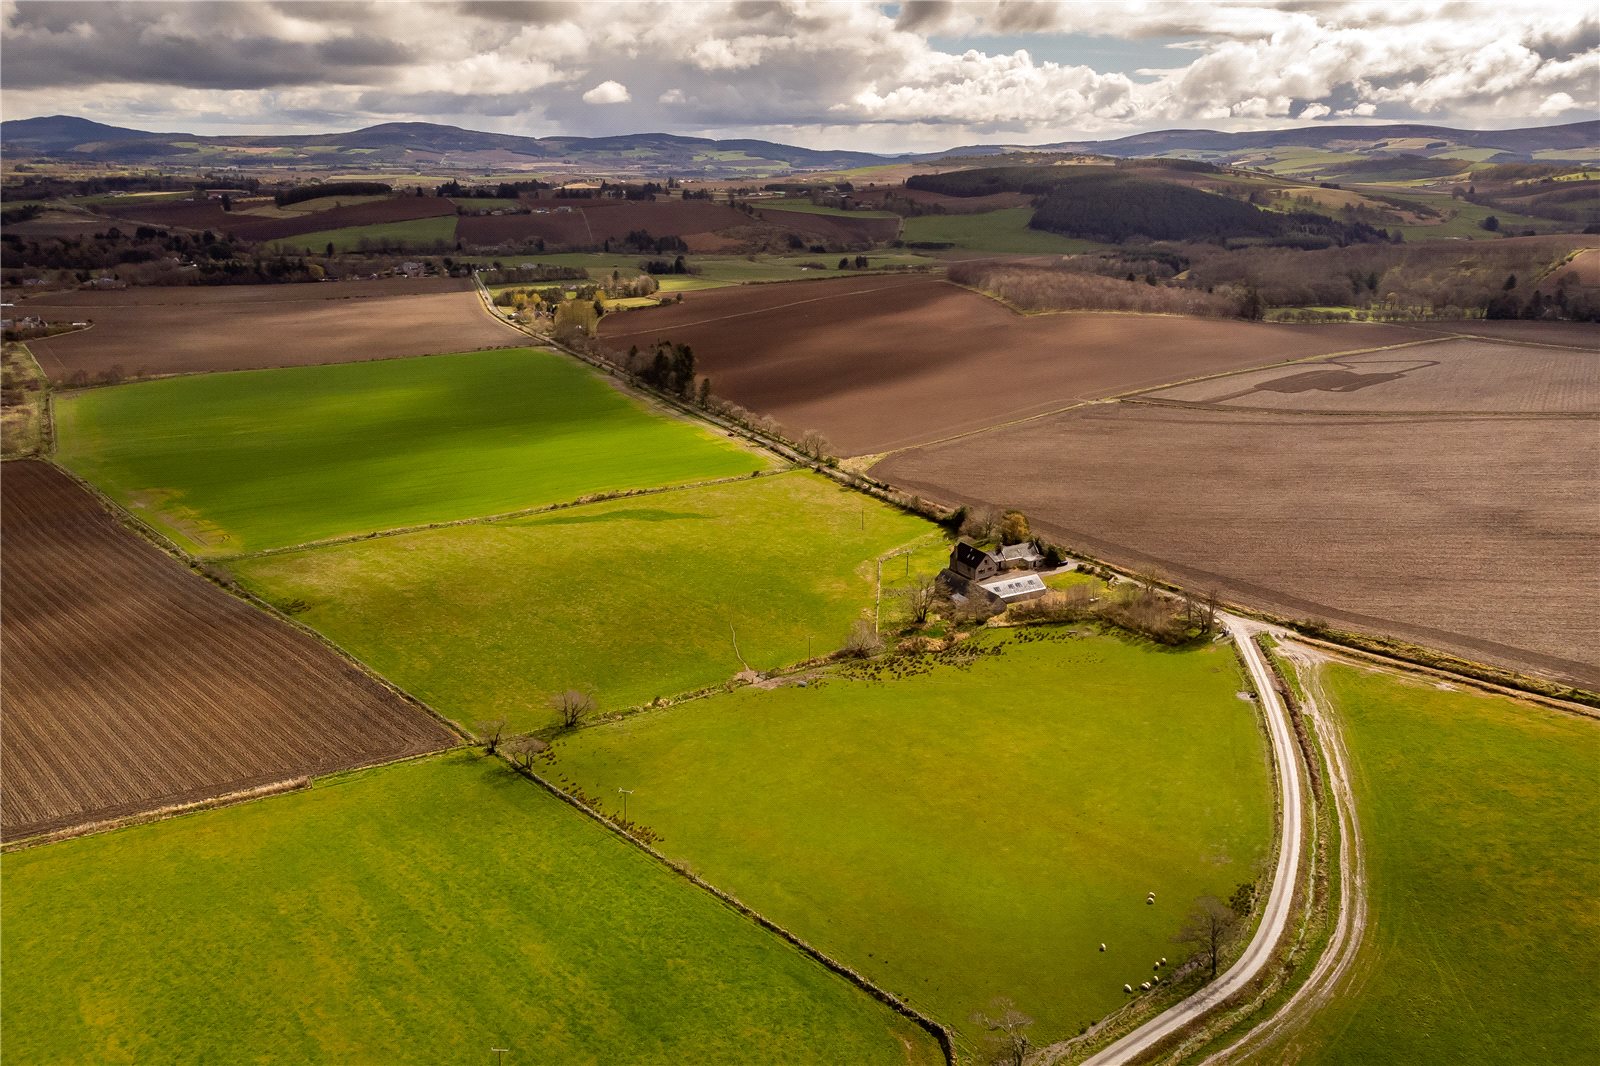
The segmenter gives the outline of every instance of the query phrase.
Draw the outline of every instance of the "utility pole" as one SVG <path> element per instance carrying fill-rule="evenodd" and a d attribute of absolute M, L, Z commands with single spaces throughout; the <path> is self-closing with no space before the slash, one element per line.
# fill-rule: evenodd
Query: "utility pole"
<path fill-rule="evenodd" d="M 499 1066 L 503 1061 L 503 1055 L 511 1049 L 497 1048 L 490 1048 L 491 1052 L 497 1054 L 497 1066 Z"/>
<path fill-rule="evenodd" d="M 622 811 L 623 821 L 626 822 L 627 818 L 626 810 L 627 806 L 627 797 L 632 794 L 634 790 L 626 789 L 619 787 L 618 791 L 622 796 Z"/>

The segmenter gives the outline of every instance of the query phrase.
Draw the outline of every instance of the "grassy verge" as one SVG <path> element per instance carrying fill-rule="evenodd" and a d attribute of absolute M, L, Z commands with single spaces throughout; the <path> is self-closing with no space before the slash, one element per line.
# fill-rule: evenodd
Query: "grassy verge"
<path fill-rule="evenodd" d="M 1227 894 L 1255 876 L 1272 840 L 1270 777 L 1263 743 L 1231 652 L 1223 645 L 1172 653 L 1095 631 L 1039 628 L 973 637 L 952 654 L 871 662 L 774 690 L 745 689 L 691 705 L 636 716 L 561 738 L 540 772 L 614 812 L 621 788 L 630 788 L 628 817 L 660 836 L 655 846 L 978 1044 L 972 1014 L 1004 995 L 1037 1020 L 1031 1039 L 1041 1044 L 1076 1031 L 1126 1001 L 1122 986 L 1152 977 L 1156 959 L 1186 953 L 1171 938 L 1198 894 Z"/>
<path fill-rule="evenodd" d="M 503 716 L 519 731 L 554 725 L 547 697 L 569 687 L 593 686 L 604 713 L 723 683 L 746 666 L 766 671 L 841 647 L 855 619 L 871 612 L 876 556 L 928 535 L 930 524 L 806 473 L 796 472 L 524 517 L 245 560 L 231 566 L 244 585 L 282 607 L 464 726 Z"/>
<path fill-rule="evenodd" d="M 48 411 L 49 395 L 47 379 L 26 345 L 19 343 L 6 343 L 0 356 L 0 386 L 5 396 L 4 406 L 0 410 L 0 455 L 7 459 L 35 455 L 48 449 L 49 416 Z"/>
<path fill-rule="evenodd" d="M 508 512 L 602 493 L 737 475 L 768 467 L 768 460 L 686 422 L 653 413 L 586 367 L 548 351 L 513 349 L 399 360 L 182 377 L 81 392 L 57 401 L 62 461 L 189 549 L 202 554 L 247 552 L 376 530 Z"/>
<path fill-rule="evenodd" d="M 511 1062 L 746 1062 L 753 1046 L 765 1061 L 935 1063 L 943 1060 L 931 1038 L 836 976 L 491 759 L 457 753 L 335 779 L 303 792 L 18 853 L 5 859 L 3 1011 L 7 1057 L 20 1062 L 233 1061 L 478 1062 L 501 1046 Z"/>

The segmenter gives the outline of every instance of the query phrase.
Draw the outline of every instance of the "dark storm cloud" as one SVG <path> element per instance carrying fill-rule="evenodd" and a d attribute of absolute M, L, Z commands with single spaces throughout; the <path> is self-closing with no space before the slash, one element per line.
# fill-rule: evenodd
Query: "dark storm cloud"
<path fill-rule="evenodd" d="M 556 0 L 468 0 L 457 6 L 461 14 L 470 17 L 505 23 L 542 25 L 561 20 L 572 14 L 577 5 Z"/>
<path fill-rule="evenodd" d="M 411 50 L 395 42 L 352 33 L 315 43 L 288 41 L 273 35 L 261 20 L 271 9 L 233 3 L 145 4 L 19 3 L 5 28 L 2 79 L 6 89 L 53 88 L 112 82 L 138 83 L 221 90 L 299 86 L 348 80 L 348 71 L 400 66 L 411 59 Z"/>
<path fill-rule="evenodd" d="M 930 32 L 942 25 L 955 6 L 951 0 L 906 0 L 901 6 L 895 22 L 895 28 L 906 32 Z"/>

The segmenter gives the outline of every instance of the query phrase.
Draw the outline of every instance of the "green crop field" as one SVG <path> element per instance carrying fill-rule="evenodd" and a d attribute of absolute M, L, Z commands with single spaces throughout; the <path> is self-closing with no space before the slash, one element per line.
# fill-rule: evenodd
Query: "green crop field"
<path fill-rule="evenodd" d="M 835 269 L 838 256 L 818 253 L 792 256 L 684 256 L 695 273 L 684 275 L 661 275 L 656 278 L 662 292 L 688 291 L 755 282 L 782 281 L 871 272 Z M 630 278 L 639 272 L 639 264 L 650 259 L 673 258 L 659 255 L 618 255 L 614 253 L 559 253 L 533 256 L 497 257 L 497 261 L 508 268 L 524 263 L 579 267 L 588 271 L 591 280 L 600 281 L 616 272 Z M 870 268 L 931 266 L 937 261 L 914 253 L 868 253 Z M 526 283 L 509 287 L 535 288 L 572 282 Z M 847 257 L 853 262 L 856 254 Z M 822 264 L 820 271 L 814 264 Z"/>
<path fill-rule="evenodd" d="M 1185 954 L 1171 939 L 1198 895 L 1229 896 L 1239 883 L 1253 880 L 1272 847 L 1273 811 L 1265 743 L 1231 648 L 1217 645 L 1176 653 L 1093 631 L 1051 629 L 977 635 L 975 646 L 1003 648 L 962 662 L 902 659 L 850 669 L 804 688 L 747 689 L 586 729 L 559 740 L 541 772 L 614 806 L 618 787 L 631 788 L 628 816 L 661 834 L 661 850 L 978 1043 L 971 1015 L 1001 995 L 1038 1020 L 1031 1035 L 1036 1045 L 1067 1036 L 1125 1002 L 1122 986 L 1152 977 L 1155 960 Z"/>
<path fill-rule="evenodd" d="M 1471 691 L 1444 691 L 1432 683 L 1333 664 L 1321 670 L 1322 683 L 1342 722 L 1353 765 L 1357 809 L 1367 850 L 1372 914 L 1354 970 L 1342 993 L 1314 1017 L 1292 1054 L 1315 1063 L 1566 1064 L 1590 1061 L 1600 1040 L 1600 855 L 1600 722 Z"/>
<path fill-rule="evenodd" d="M 321 253 L 330 242 L 337 253 L 359 250 L 363 241 L 390 246 L 431 246 L 441 242 L 454 243 L 456 218 L 453 214 L 419 219 L 346 227 L 298 235 L 275 242 L 275 246 Z"/>
<path fill-rule="evenodd" d="M 240 561 L 232 569 L 250 588 L 290 610 L 388 677 L 464 725 L 504 717 L 519 731 L 554 724 L 547 697 L 570 687 L 592 685 L 603 713 L 721 683 L 744 668 L 767 670 L 842 647 L 854 620 L 873 605 L 874 558 L 905 543 L 934 535 L 929 524 L 802 471 L 489 523 L 476 524 Z"/>
<path fill-rule="evenodd" d="M 567 357 L 533 349 L 508 349 L 418 358 L 179 377 L 80 392 L 56 401 L 60 459 L 185 546 L 204 554 L 232 554 L 375 530 L 509 512 L 609 491 L 667 485 L 752 472 L 769 461 L 696 425 L 652 413 L 589 368 Z"/>
<path fill-rule="evenodd" d="M 860 991 L 492 759 L 458 753 L 319 782 L 308 791 L 30 850 L 4 859 L 4 965 L 0 985 L 7 1060 L 19 1063 L 212 1062 L 493 1062 L 489 1048 L 509 1048 L 508 1063 L 746 1063 L 753 1047 L 772 1062 L 937 1063 L 943 1060 L 931 1038 Z"/>
<path fill-rule="evenodd" d="M 894 212 L 872 209 L 845 209 L 812 203 L 808 200 L 785 199 L 751 200 L 751 205 L 763 210 L 778 210 L 848 218 L 870 218 L 881 219 L 898 217 Z"/>
<path fill-rule="evenodd" d="M 1091 241 L 1069 238 L 1028 227 L 1033 212 L 1031 208 L 1021 207 L 965 215 L 927 215 L 906 219 L 900 237 L 909 244 L 923 242 L 948 242 L 960 249 L 988 253 L 1073 254 L 1095 250 L 1104 246 Z"/>

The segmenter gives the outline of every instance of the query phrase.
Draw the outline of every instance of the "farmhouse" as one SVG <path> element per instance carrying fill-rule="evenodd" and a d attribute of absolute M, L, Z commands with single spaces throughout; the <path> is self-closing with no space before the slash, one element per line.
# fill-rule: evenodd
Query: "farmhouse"
<path fill-rule="evenodd" d="M 1011 570 L 1035 570 L 1043 564 L 1044 558 L 1035 543 L 1029 542 L 1004 546 L 993 551 L 986 551 L 965 541 L 956 544 L 952 550 L 948 569 L 957 576 L 969 581 L 980 581 Z"/>
<path fill-rule="evenodd" d="M 995 576 L 1002 570 L 997 554 L 985 551 L 965 541 L 960 541 L 952 548 L 948 570 L 967 581 L 976 581 Z"/>
<path fill-rule="evenodd" d="M 1004 577 L 981 582 L 976 586 L 1005 605 L 1034 599 L 1044 596 L 1048 590 L 1042 579 L 1037 574 L 1029 573 L 1018 576 Z"/>

